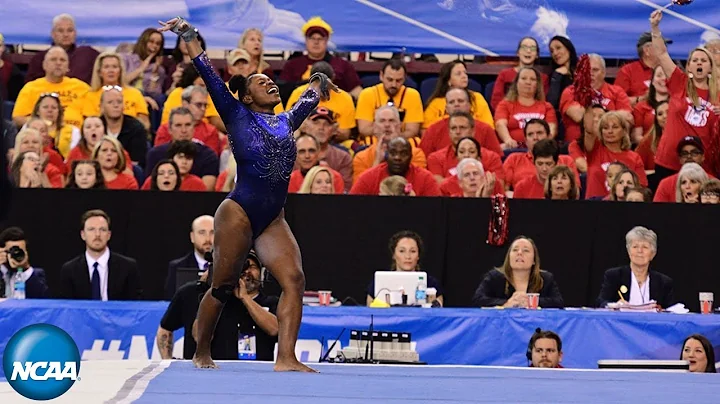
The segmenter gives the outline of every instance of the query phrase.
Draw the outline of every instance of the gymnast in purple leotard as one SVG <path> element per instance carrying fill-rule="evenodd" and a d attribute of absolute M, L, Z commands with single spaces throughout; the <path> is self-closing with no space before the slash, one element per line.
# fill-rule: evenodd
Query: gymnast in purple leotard
<path fill-rule="evenodd" d="M 236 187 L 219 206 L 215 215 L 212 287 L 202 298 L 193 331 L 198 346 L 192 361 L 199 368 L 216 368 L 210 354 L 210 342 L 220 313 L 226 301 L 233 296 L 241 299 L 238 287 L 240 275 L 236 270 L 235 261 L 244 260 L 253 245 L 260 259 L 272 273 L 282 287 L 277 313 L 278 331 L 278 354 L 275 371 L 314 371 L 297 360 L 295 350 L 302 314 L 302 298 L 305 282 L 298 245 L 284 218 L 283 207 L 286 201 L 289 179 L 296 157 L 296 149 L 293 133 L 322 99 L 329 98 L 329 89 L 338 91 L 336 86 L 323 74 L 315 74 L 310 79 L 310 85 L 297 104 L 288 112 L 276 116 L 272 110 L 281 101 L 278 87 L 264 74 L 254 74 L 248 77 L 234 76 L 227 87 L 213 69 L 197 38 L 198 30 L 180 17 L 161 23 L 161 31 L 173 31 L 185 41 L 194 65 L 203 79 L 228 132 L 231 147 L 237 163 Z M 231 93 L 237 93 L 237 100 Z"/>

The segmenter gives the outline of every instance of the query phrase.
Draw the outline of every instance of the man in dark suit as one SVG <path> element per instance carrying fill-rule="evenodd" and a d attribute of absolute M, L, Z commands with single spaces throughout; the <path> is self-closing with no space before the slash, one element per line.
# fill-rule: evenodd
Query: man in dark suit
<path fill-rule="evenodd" d="M 596 302 L 598 307 L 605 307 L 611 302 L 635 304 L 647 304 L 653 299 L 660 308 L 667 308 L 676 303 L 673 288 L 673 280 L 665 274 L 649 269 L 650 264 L 657 251 L 657 234 L 653 231 L 641 226 L 636 226 L 626 234 L 626 245 L 630 261 L 629 265 L 608 269 L 605 273 L 601 290 Z"/>
<path fill-rule="evenodd" d="M 137 300 L 143 297 L 136 260 L 110 251 L 107 244 L 111 236 L 109 216 L 103 210 L 91 210 L 84 213 L 81 220 L 81 237 L 86 243 L 86 252 L 65 263 L 61 268 L 59 298 L 68 299 L 118 300 Z"/>
<path fill-rule="evenodd" d="M 193 220 L 191 227 L 190 240 L 193 245 L 193 251 L 182 257 L 173 260 L 169 262 L 165 288 L 165 299 L 171 301 L 176 291 L 176 276 L 178 268 L 197 268 L 204 272 L 209 266 L 208 260 L 205 258 L 206 254 L 211 252 L 213 248 L 214 238 L 214 217 L 207 215 L 202 215 Z"/>
<path fill-rule="evenodd" d="M 13 297 L 15 275 L 21 270 L 21 276 L 25 282 L 25 298 L 44 298 L 48 297 L 48 288 L 44 270 L 30 265 L 26 237 L 22 229 L 18 227 L 9 227 L 0 233 L 0 297 L 5 297 L 9 298 Z"/>

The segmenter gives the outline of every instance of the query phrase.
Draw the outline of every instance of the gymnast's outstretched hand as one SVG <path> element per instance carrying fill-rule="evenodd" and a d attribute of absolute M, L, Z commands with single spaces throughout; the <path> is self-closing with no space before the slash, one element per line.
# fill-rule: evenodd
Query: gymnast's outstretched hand
<path fill-rule="evenodd" d="M 329 90 L 331 89 L 336 92 L 340 92 L 339 88 L 323 73 L 319 72 L 315 72 L 310 78 L 309 83 L 310 86 L 320 93 L 321 100 L 328 100 L 330 96 Z"/>

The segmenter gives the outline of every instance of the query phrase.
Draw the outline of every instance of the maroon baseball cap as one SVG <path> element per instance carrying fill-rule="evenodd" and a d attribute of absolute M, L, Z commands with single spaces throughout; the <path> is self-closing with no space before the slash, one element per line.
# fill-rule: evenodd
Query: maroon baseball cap
<path fill-rule="evenodd" d="M 324 107 L 318 107 L 311 112 L 309 119 L 313 120 L 318 119 L 325 119 L 331 123 L 335 123 L 334 113 L 330 110 Z"/>
<path fill-rule="evenodd" d="M 678 144 L 677 148 L 677 152 L 679 155 L 681 151 L 684 146 L 688 145 L 692 145 L 696 147 L 702 152 L 704 153 L 704 147 L 702 141 L 699 137 L 695 136 L 685 136 Z"/>

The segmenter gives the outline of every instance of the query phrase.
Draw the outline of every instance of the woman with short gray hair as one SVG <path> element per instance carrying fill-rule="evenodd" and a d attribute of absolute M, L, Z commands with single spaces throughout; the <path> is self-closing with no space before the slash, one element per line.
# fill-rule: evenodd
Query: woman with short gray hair
<path fill-rule="evenodd" d="M 704 182 L 708 180 L 708 176 L 704 169 L 697 163 L 685 163 L 682 167 L 678 175 L 676 185 L 676 203 L 700 203 L 700 191 Z"/>
<path fill-rule="evenodd" d="M 629 265 L 608 269 L 605 273 L 601 290 L 596 302 L 598 307 L 606 307 L 608 303 L 614 303 L 640 305 L 655 301 L 658 309 L 667 308 L 675 303 L 673 292 L 673 279 L 659 272 L 650 269 L 650 264 L 657 252 L 657 233 L 640 225 L 630 230 L 626 235 L 626 247 L 630 261 Z"/>

